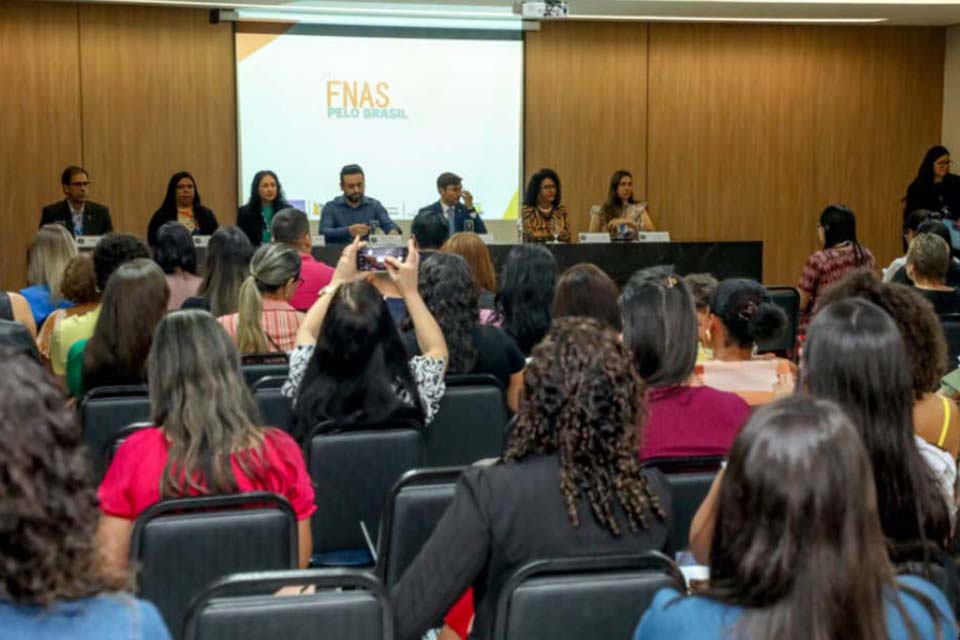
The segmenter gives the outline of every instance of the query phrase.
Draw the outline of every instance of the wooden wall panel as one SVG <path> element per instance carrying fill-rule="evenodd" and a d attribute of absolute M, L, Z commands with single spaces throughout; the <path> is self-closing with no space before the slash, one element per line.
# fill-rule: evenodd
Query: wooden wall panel
<path fill-rule="evenodd" d="M 900 199 L 926 147 L 938 141 L 942 102 L 943 28 L 867 28 L 693 25 L 652 25 L 650 31 L 648 193 L 657 221 L 678 240 L 759 239 L 765 242 L 764 279 L 769 283 L 795 283 L 807 254 L 816 247 L 817 216 L 829 202 L 845 202 L 857 213 L 860 238 L 884 265 L 899 252 Z"/>
<path fill-rule="evenodd" d="M 623 168 L 633 172 L 637 195 L 643 197 L 646 182 L 647 110 L 647 24 L 571 23 L 544 23 L 540 31 L 526 33 L 525 76 L 525 180 L 539 168 L 550 167 L 557 171 L 561 179 L 564 200 L 570 212 L 574 231 L 587 230 L 589 207 L 605 199 L 610 177 L 615 170 Z"/>
<path fill-rule="evenodd" d="M 152 7 L 80 5 L 80 47 L 84 73 L 83 104 L 85 157 L 88 169 L 97 177 L 97 195 L 110 205 L 116 228 L 145 236 L 149 218 L 162 202 L 168 178 L 177 171 L 187 170 L 194 174 L 204 204 L 212 208 L 222 223 L 235 223 L 237 200 L 237 140 L 233 38 L 230 24 L 210 25 L 207 11 Z"/>
<path fill-rule="evenodd" d="M 62 167 L 82 162 L 80 114 L 80 83 L 78 58 L 77 11 L 75 6 L 5 0 L 0 5 L 0 56 L 4 70 L 4 89 L 0 94 L 0 113 L 4 114 L 0 130 L 0 287 L 16 290 L 24 286 L 26 270 L 26 249 L 37 227 L 42 205 L 64 198 L 58 184 Z"/>

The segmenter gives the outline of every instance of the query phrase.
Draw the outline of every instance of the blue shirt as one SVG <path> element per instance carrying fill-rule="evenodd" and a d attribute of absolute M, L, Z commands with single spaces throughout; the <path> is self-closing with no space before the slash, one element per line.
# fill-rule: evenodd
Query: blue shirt
<path fill-rule="evenodd" d="M 634 636 L 634 640 L 649 640 L 665 638 L 672 640 L 723 640 L 730 637 L 730 630 L 740 617 L 742 609 L 726 605 L 701 596 L 682 597 L 674 602 L 679 595 L 675 589 L 662 589 L 656 594 L 650 607 L 642 618 Z M 913 589 L 931 600 L 940 614 L 943 638 L 957 638 L 957 628 L 951 608 L 942 592 L 926 580 L 913 576 L 897 576 L 897 582 Z M 925 608 L 911 596 L 902 592 L 899 597 L 906 612 L 916 627 L 921 640 L 934 640 L 936 636 L 934 622 Z M 887 598 L 885 604 L 886 624 L 890 640 L 909 640 L 909 634 L 903 620 L 891 598 Z"/>
<path fill-rule="evenodd" d="M 363 197 L 359 206 L 355 208 L 350 206 L 345 196 L 339 196 L 325 204 L 322 210 L 319 230 L 325 237 L 326 243 L 347 244 L 353 239 L 349 232 L 349 226 L 356 224 L 365 224 L 370 226 L 373 221 L 379 222 L 382 231 L 386 233 L 399 228 L 390 218 L 386 210 L 378 200 L 367 197 Z"/>
<path fill-rule="evenodd" d="M 36 324 L 38 331 L 46 319 L 54 310 L 66 308 L 73 306 L 73 302 L 66 300 L 61 300 L 55 307 L 52 303 L 50 297 L 50 290 L 48 285 L 44 284 L 40 285 L 34 285 L 20 290 L 20 294 L 24 296 L 29 305 Z"/>
<path fill-rule="evenodd" d="M 0 602 L 0 635 L 5 638 L 24 640 L 170 640 L 170 635 L 160 615 L 152 603 L 121 594 L 109 594 L 81 600 L 55 603 L 48 607 Z"/>

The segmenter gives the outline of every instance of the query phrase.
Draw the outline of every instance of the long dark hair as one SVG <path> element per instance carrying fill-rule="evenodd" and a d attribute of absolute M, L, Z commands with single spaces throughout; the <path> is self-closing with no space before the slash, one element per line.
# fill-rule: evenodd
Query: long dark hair
<path fill-rule="evenodd" d="M 556 186 L 556 196 L 553 203 L 554 208 L 562 203 L 560 179 L 554 170 L 548 168 L 544 168 L 533 174 L 530 179 L 524 193 L 523 205 L 535 208 L 543 179 L 550 178 Z"/>
<path fill-rule="evenodd" d="M 168 183 L 164 199 L 159 210 L 166 214 L 175 216 L 177 211 L 176 196 L 176 190 L 178 182 L 183 178 L 188 178 L 193 182 L 194 188 L 194 196 L 192 206 L 195 209 L 201 206 L 201 198 L 196 181 L 192 175 L 186 171 L 181 171 L 172 175 Z"/>
<path fill-rule="evenodd" d="M 617 170 L 611 177 L 607 197 L 601 209 L 603 221 L 604 225 L 613 219 L 618 217 L 622 214 L 623 204 L 617 193 L 620 181 L 625 177 L 633 178 L 632 174 L 625 170 Z M 635 197 L 632 193 L 628 200 L 628 203 L 636 203 Z"/>
<path fill-rule="evenodd" d="M 527 356 L 548 331 L 551 320 L 551 308 L 554 297 L 557 278 L 557 266 L 555 257 L 544 247 L 534 244 L 515 246 L 507 255 L 501 271 L 499 290 L 495 299 L 496 310 L 503 319 L 503 327 L 515 340 L 521 351 Z"/>
<path fill-rule="evenodd" d="M 776 638 L 780 640 L 823 640 L 842 637 L 863 639 L 886 638 L 885 592 L 897 590 L 878 518 L 878 504 L 869 457 L 850 419 L 834 403 L 797 395 L 759 409 L 747 423 L 732 446 L 718 495 L 715 526 L 710 555 L 710 587 L 704 596 L 745 610 L 732 635 L 739 638 Z M 940 613 L 929 599 L 911 589 L 899 587 L 921 602 L 940 630 Z M 897 597 L 894 601 L 913 639 L 918 637 L 916 626 Z"/>
<path fill-rule="evenodd" d="M 517 461 L 533 455 L 557 455 L 560 467 L 560 487 L 571 523 L 579 527 L 581 502 L 587 502 L 594 520 L 617 537 L 623 532 L 617 515 L 620 508 L 626 516 L 630 532 L 647 528 L 650 510 L 662 521 L 666 515 L 644 474 L 637 456 L 638 427 L 645 416 L 644 384 L 635 371 L 630 352 L 622 345 L 617 334 L 591 318 L 569 317 L 557 320 L 546 339 L 535 348 L 533 360 L 526 370 L 517 421 L 506 445 L 504 461 Z"/>
<path fill-rule="evenodd" d="M 670 267 L 654 267 L 639 271 L 630 278 L 619 301 L 623 319 L 623 341 L 632 351 L 639 375 L 651 386 L 679 385 L 684 383 L 694 371 L 698 347 L 698 321 L 692 297 L 683 279 L 675 275 Z"/>
<path fill-rule="evenodd" d="M 330 303 L 314 352 L 308 364 L 298 391 L 296 414 L 295 437 L 302 442 L 313 427 L 322 422 L 332 421 L 339 427 L 347 427 L 357 424 L 381 422 L 409 408 L 396 392 L 399 387 L 412 401 L 414 415 L 422 420 L 424 415 L 418 391 L 408 363 L 408 356 L 385 302 L 375 287 L 364 281 L 357 281 L 339 287 Z"/>
<path fill-rule="evenodd" d="M 934 169 L 934 164 L 937 159 L 945 155 L 950 155 L 949 149 L 941 145 L 935 145 L 928 149 L 921 162 L 914 182 L 918 184 L 929 185 L 933 185 Z"/>
<path fill-rule="evenodd" d="M 446 253 L 437 253 L 421 263 L 419 270 L 419 290 L 424 302 L 440 326 L 447 344 L 449 353 L 448 373 L 469 373 L 476 363 L 477 354 L 471 335 L 473 328 L 477 325 L 479 316 L 478 297 L 469 266 L 464 258 L 456 254 Z M 405 328 L 413 328 L 408 318 L 405 322 Z"/>
<path fill-rule="evenodd" d="M 121 265 L 110 277 L 102 299 L 101 310 L 92 336 L 84 350 L 83 382 L 87 390 L 120 377 L 143 379 L 154 332 L 158 324 L 166 312 L 170 291 L 162 271 L 152 260 L 141 258 Z"/>
<path fill-rule="evenodd" d="M 729 339 L 741 348 L 748 348 L 759 342 L 764 342 L 775 339 L 784 331 L 787 321 L 786 315 L 781 308 L 774 303 L 766 289 L 755 281 L 747 279 L 728 279 L 719 283 L 711 299 L 710 310 L 723 324 Z"/>
<path fill-rule="evenodd" d="M 196 249 L 190 231 L 182 225 L 176 222 L 167 222 L 159 228 L 153 250 L 154 261 L 159 265 L 165 274 L 172 274 L 178 268 L 187 273 L 196 275 L 196 264 L 197 260 Z"/>
<path fill-rule="evenodd" d="M 931 542 L 944 547 L 949 536 L 950 525 L 947 508 L 938 484 L 916 447 L 912 412 L 914 400 L 910 366 L 903 340 L 895 323 L 882 309 L 863 299 L 847 299 L 830 304 L 818 313 L 809 327 L 803 351 L 802 386 L 814 396 L 835 401 L 845 410 L 861 434 L 872 463 L 883 531 L 893 543 Z"/>
<path fill-rule="evenodd" d="M 853 211 L 844 205 L 831 204 L 826 207 L 820 215 L 819 222 L 824 231 L 824 250 L 828 249 L 846 242 L 850 243 L 854 251 L 855 261 L 855 266 L 863 266 L 866 262 L 866 255 L 856 236 L 856 219 Z"/>
<path fill-rule="evenodd" d="M 249 197 L 246 206 L 256 213 L 261 211 L 263 204 L 259 192 L 259 186 L 261 181 L 265 176 L 269 176 L 273 178 L 277 185 L 277 194 L 272 206 L 275 213 L 291 206 L 287 201 L 280 181 L 276 173 L 270 170 L 262 170 L 257 172 L 254 176 L 251 184 Z"/>
<path fill-rule="evenodd" d="M 213 315 L 217 317 L 237 312 L 239 305 L 239 295 L 240 287 L 249 274 L 249 265 L 254 249 L 246 234 L 237 226 L 219 227 L 210 238 L 207 249 L 203 279 L 198 290 L 198 295 L 206 300 Z"/>
<path fill-rule="evenodd" d="M 591 263 L 579 263 L 564 271 L 557 284 L 552 309 L 553 319 L 568 316 L 582 316 L 595 318 L 609 328 L 619 332 L 621 328 L 621 318 L 618 304 L 619 290 L 616 284 L 602 269 Z"/>

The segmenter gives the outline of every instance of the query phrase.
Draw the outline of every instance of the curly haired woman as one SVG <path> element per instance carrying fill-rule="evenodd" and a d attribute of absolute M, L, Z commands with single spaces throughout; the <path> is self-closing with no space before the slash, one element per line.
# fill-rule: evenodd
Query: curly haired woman
<path fill-rule="evenodd" d="M 667 494 L 664 481 L 657 473 L 642 470 L 636 455 L 638 418 L 644 413 L 644 387 L 633 366 L 632 354 L 622 345 L 617 334 L 591 319 L 571 317 L 558 320 L 545 340 L 534 351 L 533 361 L 527 369 L 517 425 L 511 434 L 502 464 L 470 468 L 461 476 L 454 499 L 427 544 L 391 593 L 397 615 L 398 640 L 417 640 L 472 585 L 477 609 L 471 638 L 486 639 L 492 635 L 494 609 L 506 575 L 526 562 L 538 558 L 593 554 L 636 553 L 668 547 Z"/>
<path fill-rule="evenodd" d="M 105 573 L 94 542 L 98 518 L 95 489 L 74 412 L 66 408 L 64 396 L 38 364 L 27 357 L 3 349 L 3 388 L 0 394 L 0 470 L 0 574 L 4 575 L 0 590 L 0 635 L 6 638 L 123 639 L 165 640 L 171 638 L 153 605 L 120 593 L 125 584 Z"/>

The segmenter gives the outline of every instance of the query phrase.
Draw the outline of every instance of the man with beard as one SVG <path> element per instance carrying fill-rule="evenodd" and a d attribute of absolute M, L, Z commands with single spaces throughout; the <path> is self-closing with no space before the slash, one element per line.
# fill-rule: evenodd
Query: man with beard
<path fill-rule="evenodd" d="M 364 196 L 365 178 L 362 168 L 358 165 L 353 164 L 342 167 L 340 174 L 340 185 L 343 195 L 326 203 L 322 210 L 319 230 L 325 237 L 326 242 L 332 244 L 346 244 L 358 235 L 364 240 L 371 233 L 373 224 L 377 223 L 382 231 L 391 234 L 400 234 L 400 229 L 390 218 L 382 204 L 377 200 Z"/>

